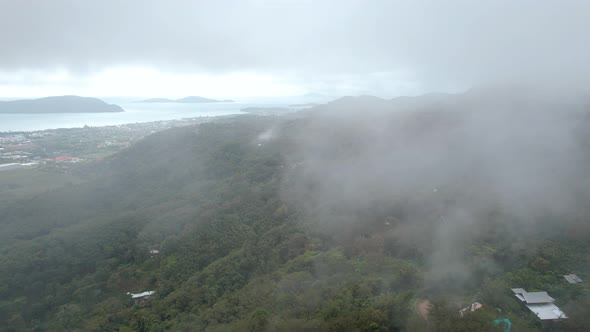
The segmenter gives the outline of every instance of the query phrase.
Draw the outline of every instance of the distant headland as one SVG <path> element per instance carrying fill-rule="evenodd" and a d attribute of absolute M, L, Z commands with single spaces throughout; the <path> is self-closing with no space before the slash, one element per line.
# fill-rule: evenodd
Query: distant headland
<path fill-rule="evenodd" d="M 59 113 L 95 113 L 118 112 L 125 112 L 120 106 L 113 104 L 109 104 L 97 98 L 74 96 L 53 96 L 36 99 L 17 100 L 9 101 L 0 101 L 0 114 L 36 114 Z"/>

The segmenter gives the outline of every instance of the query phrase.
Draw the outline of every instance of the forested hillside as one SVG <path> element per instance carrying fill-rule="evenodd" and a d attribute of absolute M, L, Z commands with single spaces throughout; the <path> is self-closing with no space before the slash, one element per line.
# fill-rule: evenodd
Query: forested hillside
<path fill-rule="evenodd" d="M 590 329 L 590 290 L 587 283 L 568 284 L 561 275 L 574 273 L 590 281 L 590 207 L 587 203 L 590 195 L 590 109 L 587 104 L 569 101 L 557 103 L 533 97 L 474 91 L 460 96 L 431 96 L 420 99 L 388 100 L 349 98 L 294 114 L 276 117 L 245 115 L 217 122 L 173 129 L 154 134 L 107 159 L 77 168 L 75 177 L 87 179 L 41 193 L 0 200 L 0 331 L 13 331 L 500 331 L 492 324 L 495 318 L 510 318 L 514 331 L 586 331 Z M 510 288 L 547 291 L 569 318 L 552 324 L 543 324 L 514 297 Z M 478 300 L 484 308 L 460 317 L 458 310 Z M 136 302 L 126 292 L 139 293 L 150 290 L 156 294 Z M 417 307 L 427 299 L 433 306 L 425 318 Z"/>

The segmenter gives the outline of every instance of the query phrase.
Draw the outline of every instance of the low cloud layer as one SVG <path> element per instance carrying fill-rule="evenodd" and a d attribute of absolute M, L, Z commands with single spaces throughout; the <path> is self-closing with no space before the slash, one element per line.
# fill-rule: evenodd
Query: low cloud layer
<path fill-rule="evenodd" d="M 449 278 L 459 282 L 469 280 L 473 265 L 486 265 L 484 257 L 470 263 L 468 256 L 470 246 L 475 239 L 486 239 L 485 233 L 506 232 L 506 236 L 519 236 L 545 229 L 575 225 L 586 212 L 587 189 L 590 184 L 587 171 L 589 159 L 586 144 L 588 137 L 584 129 L 587 124 L 587 101 L 561 95 L 541 95 L 524 90 L 478 89 L 462 95 L 436 95 L 387 101 L 370 98 L 352 98 L 320 107 L 305 123 L 303 134 L 293 142 L 294 149 L 285 188 L 285 197 L 291 202 L 305 207 L 310 219 L 331 234 L 342 236 L 341 244 L 347 246 L 364 234 L 378 233 L 399 246 L 397 254 L 406 250 L 416 250 L 429 260 L 429 279 L 436 280 Z M 490 264 L 481 268 L 489 269 L 498 268 Z M 350 228 L 350 234 L 340 234 Z"/>
<path fill-rule="evenodd" d="M 529 0 L 481 2 L 465 1 L 422 1 L 418 2 L 345 0 L 341 1 L 248 0 L 200 1 L 88 1 L 58 0 L 54 1 L 5 1 L 0 4 L 0 71 L 65 69 L 80 74 L 116 66 L 135 65 L 152 66 L 163 71 L 214 73 L 252 71 L 289 78 L 292 82 L 317 88 L 338 80 L 342 86 L 355 85 L 349 91 L 388 93 L 411 92 L 408 85 L 422 91 L 457 89 L 492 80 L 503 80 L 542 75 L 570 79 L 590 74 L 586 62 L 590 55 L 590 46 L 586 41 L 590 3 L 580 1 L 542 2 Z"/>

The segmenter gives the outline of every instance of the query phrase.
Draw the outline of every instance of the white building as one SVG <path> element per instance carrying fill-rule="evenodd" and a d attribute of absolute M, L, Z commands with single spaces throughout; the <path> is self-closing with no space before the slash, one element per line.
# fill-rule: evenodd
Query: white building
<path fill-rule="evenodd" d="M 475 302 L 470 305 L 464 308 L 459 311 L 460 316 L 463 317 L 466 313 L 473 312 L 483 307 L 483 305 L 482 304 L 478 302 Z"/>
<path fill-rule="evenodd" d="M 139 299 L 151 296 L 152 295 L 156 292 L 154 291 L 144 291 L 146 292 L 138 293 L 131 293 L 129 292 L 126 294 L 131 295 L 132 300 L 133 299 Z"/>

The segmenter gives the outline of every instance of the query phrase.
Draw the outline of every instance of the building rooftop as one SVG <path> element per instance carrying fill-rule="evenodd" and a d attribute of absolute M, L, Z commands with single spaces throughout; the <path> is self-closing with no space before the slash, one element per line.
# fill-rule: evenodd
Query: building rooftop
<path fill-rule="evenodd" d="M 463 317 L 465 313 L 472 312 L 473 312 L 483 307 L 483 305 L 482 304 L 478 302 L 475 302 L 470 305 L 464 308 L 459 311 L 460 316 Z"/>
<path fill-rule="evenodd" d="M 525 292 L 527 291 L 522 288 L 512 288 L 514 289 L 510 289 L 516 294 L 518 294 L 527 293 Z"/>
<path fill-rule="evenodd" d="M 581 283 L 584 281 L 575 274 L 567 274 L 569 275 L 564 275 L 565 280 L 571 284 Z"/>
<path fill-rule="evenodd" d="M 129 292 L 126 294 L 131 295 L 132 299 L 136 299 L 145 297 L 153 295 L 156 292 L 154 291 L 144 291 L 146 292 L 138 293 L 131 293 Z"/>
<path fill-rule="evenodd" d="M 524 292 L 523 295 L 526 303 L 529 304 L 547 303 L 551 303 L 555 301 L 552 297 L 549 296 L 547 292 Z"/>
<path fill-rule="evenodd" d="M 524 303 L 525 299 L 523 295 L 527 291 L 521 288 L 513 288 L 512 290 L 517 298 L 522 301 L 523 301 Z"/>
<path fill-rule="evenodd" d="M 550 320 L 563 319 L 568 317 L 556 306 L 552 303 L 542 303 L 538 304 L 528 304 L 526 305 L 539 319 L 544 320 Z"/>
<path fill-rule="evenodd" d="M 511 290 L 520 301 L 524 302 L 528 309 L 532 311 L 540 320 L 554 320 L 568 318 L 553 302 L 556 301 L 546 292 L 528 292 L 521 288 L 515 288 Z"/>

